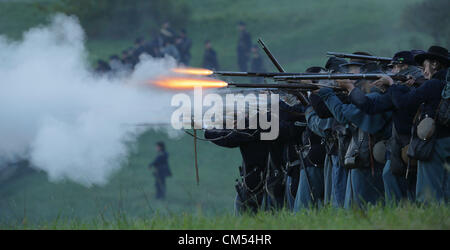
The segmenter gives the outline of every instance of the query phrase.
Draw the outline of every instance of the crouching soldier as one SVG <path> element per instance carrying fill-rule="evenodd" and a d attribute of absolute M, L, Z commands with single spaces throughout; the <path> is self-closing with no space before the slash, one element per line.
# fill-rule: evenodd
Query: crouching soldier
<path fill-rule="evenodd" d="M 264 187 L 265 169 L 268 159 L 269 145 L 267 142 L 259 140 L 259 134 L 257 130 L 240 130 L 218 129 L 209 129 L 205 131 L 205 138 L 219 146 L 231 148 L 239 147 L 242 158 L 242 164 L 239 168 L 240 180 L 236 180 L 236 189 L 237 193 L 235 203 L 235 211 L 237 215 L 245 213 L 256 213 L 262 206 Z"/>

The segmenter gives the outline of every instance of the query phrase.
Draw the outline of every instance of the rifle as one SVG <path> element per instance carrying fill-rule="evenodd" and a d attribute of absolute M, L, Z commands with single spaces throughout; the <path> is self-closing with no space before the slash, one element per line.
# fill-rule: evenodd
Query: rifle
<path fill-rule="evenodd" d="M 246 77 L 271 77 L 278 76 L 297 75 L 306 75 L 315 74 L 313 73 L 297 73 L 277 72 L 243 72 L 225 71 L 214 71 L 213 74 L 216 75 L 227 76 Z"/>
<path fill-rule="evenodd" d="M 369 56 L 365 55 L 351 54 L 343 53 L 331 52 L 327 52 L 328 57 L 329 56 L 333 56 L 341 58 L 360 59 L 372 61 L 378 61 L 386 63 L 388 63 L 392 61 L 392 58 L 388 57 Z"/>
<path fill-rule="evenodd" d="M 341 79 L 358 80 L 376 80 L 386 75 L 397 81 L 407 81 L 408 79 L 407 77 L 402 75 L 388 74 L 376 74 L 370 73 L 368 74 L 321 74 L 299 75 L 276 76 L 273 76 L 274 80 L 279 81 L 289 81 L 312 80 L 337 80 Z"/>
<path fill-rule="evenodd" d="M 285 72 L 285 70 L 283 68 L 272 54 L 268 48 L 264 43 L 261 38 L 258 38 L 258 42 L 261 46 L 264 51 L 274 65 L 278 70 L 280 72 Z"/>
<path fill-rule="evenodd" d="M 272 62 L 276 68 L 281 72 L 279 73 L 285 73 L 285 71 L 283 68 L 275 58 L 273 55 L 264 43 L 261 38 L 258 38 L 258 42 L 262 47 L 262 48 L 266 54 Z M 299 101 L 305 106 L 310 104 L 309 100 L 299 91 L 296 91 L 296 95 Z"/>
<path fill-rule="evenodd" d="M 227 87 L 246 88 L 253 88 L 274 89 L 287 89 L 301 91 L 307 91 L 316 90 L 322 87 L 333 88 L 331 89 L 342 91 L 346 89 L 334 86 L 330 86 L 321 84 L 303 83 L 289 83 L 285 84 L 281 83 L 263 83 L 259 84 L 255 83 L 228 83 Z"/>

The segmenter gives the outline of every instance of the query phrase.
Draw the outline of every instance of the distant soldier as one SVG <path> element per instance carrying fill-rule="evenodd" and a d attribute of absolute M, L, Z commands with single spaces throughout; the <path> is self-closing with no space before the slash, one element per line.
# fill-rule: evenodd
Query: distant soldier
<path fill-rule="evenodd" d="M 251 44 L 251 37 L 249 33 L 246 29 L 246 24 L 242 21 L 238 23 L 238 29 L 240 33 L 239 38 L 237 49 L 237 53 L 239 70 L 244 72 L 247 71 L 248 66 L 248 62 L 250 57 L 252 42 Z"/>
<path fill-rule="evenodd" d="M 167 22 L 164 22 L 161 28 L 159 33 L 161 38 L 162 38 L 163 42 L 169 41 L 170 42 L 174 42 L 175 34 L 175 33 L 171 28 L 170 22 L 166 21 Z"/>
<path fill-rule="evenodd" d="M 156 198 L 159 199 L 163 199 L 165 198 L 166 190 L 166 185 L 165 181 L 166 177 L 168 177 L 172 176 L 170 169 L 168 165 L 168 154 L 165 150 L 165 144 L 162 142 L 157 142 L 156 147 L 157 155 L 153 162 L 150 163 L 148 167 L 150 168 L 154 167 L 154 170 L 153 175 L 155 176 L 156 180 L 155 184 L 156 190 Z"/>
<path fill-rule="evenodd" d="M 212 47 L 211 41 L 207 40 L 205 42 L 205 48 L 203 60 L 203 68 L 205 68 L 213 70 L 218 70 L 219 68 L 218 60 L 217 59 L 217 55 L 215 51 Z"/>
<path fill-rule="evenodd" d="M 140 55 L 145 53 L 145 46 L 144 39 L 142 38 L 138 38 L 135 40 L 135 44 L 133 52 L 133 61 L 135 62 L 134 64 L 138 63 Z"/>
<path fill-rule="evenodd" d="M 257 46 L 253 45 L 251 50 L 252 54 L 251 63 L 251 71 L 254 72 L 263 72 L 267 71 L 265 69 L 263 60 L 260 54 Z M 252 78 L 252 82 L 256 83 L 257 82 L 261 82 L 263 79 L 264 78 L 256 77 L 254 78 Z"/>
<path fill-rule="evenodd" d="M 96 72 L 101 73 L 105 73 L 111 70 L 111 68 L 107 62 L 103 60 L 98 60 L 97 63 L 97 67 L 95 69 Z"/>
<path fill-rule="evenodd" d="M 121 54 L 121 61 L 124 66 L 126 70 L 132 70 L 134 64 L 132 56 L 129 50 L 123 50 Z"/>
<path fill-rule="evenodd" d="M 120 59 L 117 55 L 111 55 L 109 59 L 109 66 L 113 72 L 116 72 L 122 70 L 123 66 L 123 65 Z"/>
<path fill-rule="evenodd" d="M 178 63 L 180 59 L 180 55 L 178 50 L 172 42 L 168 40 L 166 40 L 165 42 L 164 40 L 164 45 L 161 49 L 161 54 L 162 52 L 163 56 L 170 56 L 176 60 Z"/>
<path fill-rule="evenodd" d="M 189 62 L 191 58 L 190 50 L 192 45 L 192 40 L 187 37 L 185 29 L 181 29 L 179 37 L 176 40 L 176 46 L 180 54 L 180 63 L 186 66 L 189 65 Z"/>

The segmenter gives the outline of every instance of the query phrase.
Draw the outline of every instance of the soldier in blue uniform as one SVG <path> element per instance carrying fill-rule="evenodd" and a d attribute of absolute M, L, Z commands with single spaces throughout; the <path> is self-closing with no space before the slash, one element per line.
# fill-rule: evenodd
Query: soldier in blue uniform
<path fill-rule="evenodd" d="M 280 209 L 284 204 L 285 199 L 284 172 L 285 161 L 283 158 L 283 151 L 286 145 L 292 140 L 299 137 L 304 128 L 299 126 L 295 126 L 295 121 L 298 117 L 300 113 L 297 107 L 291 107 L 280 100 L 280 116 L 279 135 L 277 139 L 272 141 L 266 141 L 260 140 L 260 130 L 254 129 L 235 130 L 233 129 L 209 129 L 205 131 L 205 138 L 220 146 L 231 148 L 239 147 L 243 160 L 242 164 L 239 168 L 241 179 L 237 181 L 236 187 L 237 193 L 235 204 L 235 208 L 236 214 L 241 214 L 247 212 L 256 212 L 261 209 Z"/>
<path fill-rule="evenodd" d="M 441 95 L 446 84 L 446 77 L 450 62 L 448 50 L 442 47 L 436 46 L 431 46 L 427 52 L 415 56 L 415 59 L 418 64 L 423 66 L 425 79 L 430 79 L 414 90 L 404 86 L 394 83 L 393 79 L 388 79 L 391 86 L 389 90 L 391 94 L 392 101 L 398 109 L 410 112 L 417 112 L 418 118 L 413 127 L 414 128 L 411 142 L 409 146 L 413 150 L 408 150 L 408 154 L 414 158 L 418 159 L 418 165 L 416 193 L 416 200 L 423 203 L 434 202 L 432 201 L 443 202 L 448 201 L 450 194 L 450 178 L 448 166 L 450 159 L 450 130 L 443 124 L 439 122 L 426 124 L 426 121 L 432 119 L 436 120 L 436 112 L 439 107 L 442 100 Z M 420 145 L 426 143 L 432 146 L 417 147 L 414 149 L 413 144 Z M 429 154 L 424 154 L 427 150 L 425 149 L 431 149 Z M 422 133 L 426 137 L 420 138 Z M 423 121 L 425 125 L 421 127 Z"/>
<path fill-rule="evenodd" d="M 248 64 L 250 56 L 252 43 L 251 40 L 251 36 L 249 32 L 248 32 L 246 28 L 246 24 L 241 21 L 238 23 L 239 37 L 237 49 L 237 53 L 238 65 L 240 71 L 245 72 L 246 72 L 248 68 Z"/>
<path fill-rule="evenodd" d="M 306 115 L 309 129 L 322 138 L 322 143 L 325 145 L 326 153 L 324 165 L 324 204 L 331 204 L 335 207 L 343 207 L 344 205 L 347 182 L 347 170 L 343 165 L 345 152 L 347 148 L 351 136 L 345 126 L 340 124 L 335 120 L 323 101 L 317 94 L 313 93 L 310 96 L 311 107 L 307 108 Z M 346 60 L 334 57 L 331 57 L 327 62 L 325 67 L 329 73 L 339 73 L 342 69 L 341 65 L 349 65 Z M 354 67 L 359 67 L 360 63 L 353 63 Z M 341 94 L 339 98 L 345 98 Z"/>
<path fill-rule="evenodd" d="M 205 43 L 205 48 L 203 60 L 203 65 L 202 63 L 203 68 L 205 68 L 213 70 L 219 70 L 219 65 L 216 52 L 212 47 L 211 41 L 210 40 L 206 40 Z"/>
<path fill-rule="evenodd" d="M 366 95 L 361 89 L 350 87 L 348 89 L 351 101 L 354 105 L 367 114 L 380 114 L 392 111 L 393 126 L 392 129 L 392 136 L 388 145 L 389 153 L 383 172 L 383 179 L 386 197 L 386 201 L 395 203 L 403 199 L 408 199 L 413 202 L 415 195 L 415 181 L 409 181 L 405 178 L 406 168 L 406 162 L 403 161 L 401 155 L 402 149 L 409 143 L 412 121 L 415 115 L 415 111 L 400 110 L 395 107 L 388 92 L 380 96 L 372 96 Z M 423 79 L 422 71 L 414 65 L 416 65 L 413 55 L 410 51 L 400 51 L 394 55 L 391 65 L 393 66 L 392 73 L 407 76 L 411 76 L 415 79 Z M 415 180 L 415 171 L 410 174 L 410 180 Z M 384 82 L 381 80 L 375 83 Z M 414 88 L 414 86 L 409 86 L 409 88 Z"/>
<path fill-rule="evenodd" d="M 155 182 L 156 192 L 156 198 L 159 199 L 164 199 L 166 194 L 166 183 L 165 179 L 171 176 L 172 174 L 169 167 L 168 162 L 168 154 L 165 149 L 165 144 L 162 142 L 157 142 L 156 146 L 157 154 L 157 155 L 153 162 L 152 162 L 147 166 L 150 168 L 154 167 L 154 171 L 153 174 L 156 180 Z"/>
<path fill-rule="evenodd" d="M 345 207 L 348 208 L 354 204 L 362 208 L 367 203 L 374 204 L 383 200 L 384 192 L 383 184 L 381 175 L 384 164 L 374 161 L 373 157 L 372 148 L 377 142 L 387 139 L 390 135 L 389 131 L 390 127 L 390 117 L 387 115 L 368 115 L 359 110 L 355 105 L 343 103 L 334 93 L 330 88 L 322 88 L 318 93 L 338 123 L 348 125 L 352 132 L 352 140 L 346 153 L 344 166 L 350 169 L 348 175 L 345 202 Z M 369 90 L 370 83 L 366 81 L 360 81 L 356 83 L 360 89 Z M 362 69 L 362 73 L 376 73 L 372 67 L 367 64 Z M 375 92 L 370 95 L 379 95 Z M 351 81 L 346 81 L 347 85 Z"/>

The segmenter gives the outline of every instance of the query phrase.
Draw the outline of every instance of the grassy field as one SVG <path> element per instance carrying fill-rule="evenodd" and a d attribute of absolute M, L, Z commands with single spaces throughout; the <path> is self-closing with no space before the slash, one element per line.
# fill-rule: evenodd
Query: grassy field
<path fill-rule="evenodd" d="M 397 208 L 372 208 L 365 212 L 359 212 L 328 209 L 317 211 L 307 211 L 295 215 L 285 211 L 276 214 L 262 213 L 255 216 L 233 217 L 234 180 L 237 176 L 237 167 L 241 162 L 238 149 L 223 149 L 206 142 L 199 142 L 200 185 L 196 186 L 193 158 L 192 138 L 188 136 L 170 138 L 163 132 L 149 131 L 140 137 L 123 168 L 113 176 L 107 185 L 87 188 L 71 182 L 49 182 L 44 172 L 26 171 L 6 181 L 0 182 L 0 228 L 90 229 L 95 228 L 166 229 L 317 229 L 321 228 L 334 229 L 378 229 L 385 228 L 450 229 L 450 212 L 448 207 L 433 207 L 423 208 L 412 206 Z M 324 0 L 311 1 L 289 0 L 272 1 L 268 0 L 189 0 L 193 16 L 186 27 L 193 41 L 192 62 L 195 67 L 201 65 L 203 42 L 207 38 L 212 40 L 223 70 L 237 70 L 235 50 L 237 37 L 236 24 L 237 20 L 245 20 L 254 39 L 262 37 L 287 70 L 300 71 L 313 64 L 324 64 L 326 51 L 350 52 L 358 50 L 365 50 L 381 56 L 390 56 L 397 50 L 414 48 L 425 49 L 431 42 L 430 38 L 404 29 L 400 13 L 405 6 L 416 0 L 344 0 L 340 1 Z M 18 40 L 24 30 L 46 22 L 47 17 L 31 5 L 29 1 L 0 1 L 0 33 Z M 164 140 L 167 144 L 173 176 L 168 181 L 168 196 L 166 201 L 155 200 L 154 179 L 146 166 L 155 155 L 153 145 L 157 140 Z M 88 37 L 86 43 L 90 59 L 105 58 L 130 46 L 135 38 L 146 34 L 136 34 L 130 31 L 130 36 L 114 40 L 93 40 Z M 267 69 L 272 68 L 267 61 Z"/>
<path fill-rule="evenodd" d="M 344 229 L 442 229 L 448 230 L 450 226 L 450 210 L 448 206 L 419 207 L 414 205 L 405 205 L 397 207 L 372 207 L 365 211 L 350 211 L 341 209 L 325 208 L 318 210 L 307 210 L 294 214 L 288 211 L 270 212 L 263 212 L 253 215 L 236 216 L 229 214 L 220 215 L 212 217 L 198 213 L 194 214 L 188 213 L 165 215 L 158 215 L 136 218 L 131 218 L 125 213 L 116 213 L 113 219 L 107 220 L 100 216 L 91 220 L 84 220 L 60 217 L 52 221 L 44 220 L 37 224 L 31 224 L 25 221 L 8 224 L 0 224 L 0 228 L 15 229 L 148 229 L 170 230 L 175 229 L 195 229 L 204 230 L 209 229 L 238 230 L 273 229 L 329 229 L 333 230 Z"/>

